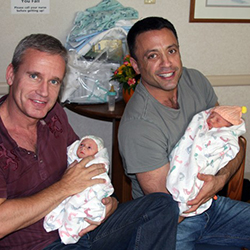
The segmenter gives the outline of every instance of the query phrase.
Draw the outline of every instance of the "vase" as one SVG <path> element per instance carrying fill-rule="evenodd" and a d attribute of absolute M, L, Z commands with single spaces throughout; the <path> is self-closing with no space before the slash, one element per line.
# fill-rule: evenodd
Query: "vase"
<path fill-rule="evenodd" d="M 130 89 L 130 93 L 128 90 L 124 89 L 123 88 L 123 93 L 122 91 L 124 101 L 125 101 L 126 104 L 132 96 L 134 92 L 134 90 L 132 89 Z"/>

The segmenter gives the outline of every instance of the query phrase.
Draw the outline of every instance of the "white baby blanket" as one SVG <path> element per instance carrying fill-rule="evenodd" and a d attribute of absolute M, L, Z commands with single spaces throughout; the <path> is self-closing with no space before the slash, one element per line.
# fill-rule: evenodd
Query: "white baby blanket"
<path fill-rule="evenodd" d="M 213 200 L 211 199 L 199 207 L 195 212 L 187 214 L 182 213 L 190 208 L 186 203 L 196 197 L 203 185 L 203 181 L 200 181 L 197 177 L 198 173 L 210 174 L 214 175 L 231 160 L 235 157 L 239 150 L 238 139 L 239 136 L 245 133 L 245 123 L 242 119 L 242 124 L 229 127 L 215 128 L 209 130 L 206 122 L 211 110 L 203 111 L 195 115 L 185 131 L 185 133 L 176 145 L 169 156 L 170 166 L 170 170 L 167 179 L 166 187 L 173 197 L 179 203 L 180 215 L 187 217 L 202 213 L 209 208 Z"/>

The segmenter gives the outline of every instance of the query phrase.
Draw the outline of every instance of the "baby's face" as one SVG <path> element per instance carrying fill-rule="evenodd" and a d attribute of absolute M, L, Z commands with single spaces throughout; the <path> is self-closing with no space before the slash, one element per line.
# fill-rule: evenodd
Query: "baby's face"
<path fill-rule="evenodd" d="M 207 122 L 209 129 L 215 128 L 228 127 L 232 126 L 232 124 L 226 120 L 221 116 L 217 113 L 212 111 L 210 115 L 207 119 Z"/>
<path fill-rule="evenodd" d="M 92 156 L 96 154 L 98 152 L 98 148 L 97 145 L 94 140 L 87 138 L 83 140 L 82 140 L 77 150 L 77 156 L 80 158 L 84 158 L 88 156 Z"/>

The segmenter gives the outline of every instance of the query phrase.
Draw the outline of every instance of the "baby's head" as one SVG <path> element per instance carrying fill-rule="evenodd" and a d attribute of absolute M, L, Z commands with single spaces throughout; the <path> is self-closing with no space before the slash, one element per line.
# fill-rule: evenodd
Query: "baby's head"
<path fill-rule="evenodd" d="M 90 135 L 82 138 L 77 150 L 77 156 L 80 158 L 84 158 L 88 156 L 92 156 L 94 155 L 98 152 L 104 148 L 104 144 L 103 140 L 99 137 L 93 136 L 94 135 Z"/>
<path fill-rule="evenodd" d="M 215 106 L 211 111 L 209 116 L 207 120 L 207 122 L 209 129 L 214 128 L 229 127 L 233 125 L 238 125 L 242 123 L 242 118 L 241 120 L 242 114 L 242 113 L 246 113 L 246 107 L 232 106 Z"/>

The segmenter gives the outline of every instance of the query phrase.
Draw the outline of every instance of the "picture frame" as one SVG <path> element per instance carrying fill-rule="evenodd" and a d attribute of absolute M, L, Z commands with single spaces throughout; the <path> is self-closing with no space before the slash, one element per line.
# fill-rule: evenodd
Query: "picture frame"
<path fill-rule="evenodd" d="M 190 0 L 190 13 L 189 22 L 208 22 L 229 23 L 250 23 L 250 0 L 239 1 L 233 0 Z"/>

